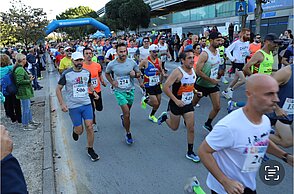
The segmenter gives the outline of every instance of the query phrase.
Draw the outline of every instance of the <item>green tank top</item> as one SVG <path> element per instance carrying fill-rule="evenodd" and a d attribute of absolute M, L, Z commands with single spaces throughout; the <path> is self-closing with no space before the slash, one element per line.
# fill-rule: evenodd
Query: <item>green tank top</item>
<path fill-rule="evenodd" d="M 272 72 L 272 68 L 274 61 L 273 55 L 271 51 L 270 54 L 268 54 L 264 51 L 262 49 L 258 50 L 264 55 L 264 60 L 260 64 L 259 68 L 258 73 L 262 74 L 266 74 L 270 75 Z"/>

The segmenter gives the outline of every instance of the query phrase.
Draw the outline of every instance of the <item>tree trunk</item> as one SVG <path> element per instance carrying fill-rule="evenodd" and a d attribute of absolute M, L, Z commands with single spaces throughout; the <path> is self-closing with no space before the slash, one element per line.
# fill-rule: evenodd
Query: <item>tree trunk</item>
<path fill-rule="evenodd" d="M 241 23 L 241 29 L 245 28 L 246 26 L 246 22 L 248 15 L 248 14 L 244 15 L 243 15 L 241 19 L 242 20 Z"/>
<path fill-rule="evenodd" d="M 256 25 L 255 34 L 260 34 L 261 23 L 261 19 L 263 11 L 262 6 L 262 0 L 256 0 L 256 7 L 254 11 L 255 15 Z"/>

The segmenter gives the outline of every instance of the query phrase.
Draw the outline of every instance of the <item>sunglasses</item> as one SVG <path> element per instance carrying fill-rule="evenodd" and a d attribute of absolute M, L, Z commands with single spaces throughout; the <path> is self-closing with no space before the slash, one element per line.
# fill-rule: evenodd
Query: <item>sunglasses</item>
<path fill-rule="evenodd" d="M 160 50 L 154 50 L 151 52 L 156 53 L 160 52 L 158 51 Z"/>
<path fill-rule="evenodd" d="M 149 41 L 142 41 L 145 43 L 149 43 Z"/>
<path fill-rule="evenodd" d="M 197 50 L 202 49 L 200 47 L 196 47 Z"/>

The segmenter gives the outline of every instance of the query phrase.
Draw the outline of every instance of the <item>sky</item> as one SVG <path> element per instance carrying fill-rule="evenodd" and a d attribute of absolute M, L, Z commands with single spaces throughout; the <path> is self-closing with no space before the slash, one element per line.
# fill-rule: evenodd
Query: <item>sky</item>
<path fill-rule="evenodd" d="M 96 11 L 97 11 L 105 5 L 110 0 L 21 0 L 23 4 L 30 6 L 33 8 L 43 8 L 43 9 L 47 14 L 47 18 L 50 20 L 55 19 L 55 16 L 58 15 L 66 10 L 66 9 L 81 6 L 87 6 Z M 11 6 L 11 0 L 1 0 L 0 12 L 4 12 L 8 11 Z"/>

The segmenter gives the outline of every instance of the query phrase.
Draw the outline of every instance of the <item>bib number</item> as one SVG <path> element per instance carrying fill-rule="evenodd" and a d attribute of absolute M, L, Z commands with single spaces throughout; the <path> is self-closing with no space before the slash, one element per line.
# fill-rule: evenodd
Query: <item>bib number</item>
<path fill-rule="evenodd" d="M 288 115 L 293 115 L 294 113 L 294 99 L 290 98 L 286 98 L 282 108 L 287 114 Z"/>
<path fill-rule="evenodd" d="M 88 87 L 86 85 L 82 84 L 74 84 L 73 87 L 73 97 L 84 97 L 88 95 Z"/>
<path fill-rule="evenodd" d="M 212 79 L 216 79 L 218 75 L 218 70 L 219 68 L 217 64 L 216 66 L 215 66 L 211 68 L 210 77 Z"/>
<path fill-rule="evenodd" d="M 123 76 L 121 77 L 117 77 L 118 85 L 119 88 L 124 89 L 129 87 L 130 85 L 130 77 L 128 76 Z"/>
<path fill-rule="evenodd" d="M 153 76 L 149 76 L 149 86 L 153 86 L 157 85 L 160 81 L 159 76 L 157 75 Z"/>
<path fill-rule="evenodd" d="M 244 154 L 246 158 L 241 171 L 245 173 L 248 172 L 254 172 L 258 171 L 261 164 L 264 156 L 266 152 L 267 148 L 267 146 L 254 146 L 252 147 L 247 147 L 247 153 Z"/>
<path fill-rule="evenodd" d="M 183 92 L 182 95 L 182 99 L 181 99 L 184 103 L 186 105 L 191 103 L 193 98 L 194 94 L 193 92 Z"/>
<path fill-rule="evenodd" d="M 92 78 L 91 80 L 91 84 L 92 84 L 94 88 L 98 86 L 98 83 L 97 78 Z"/>

